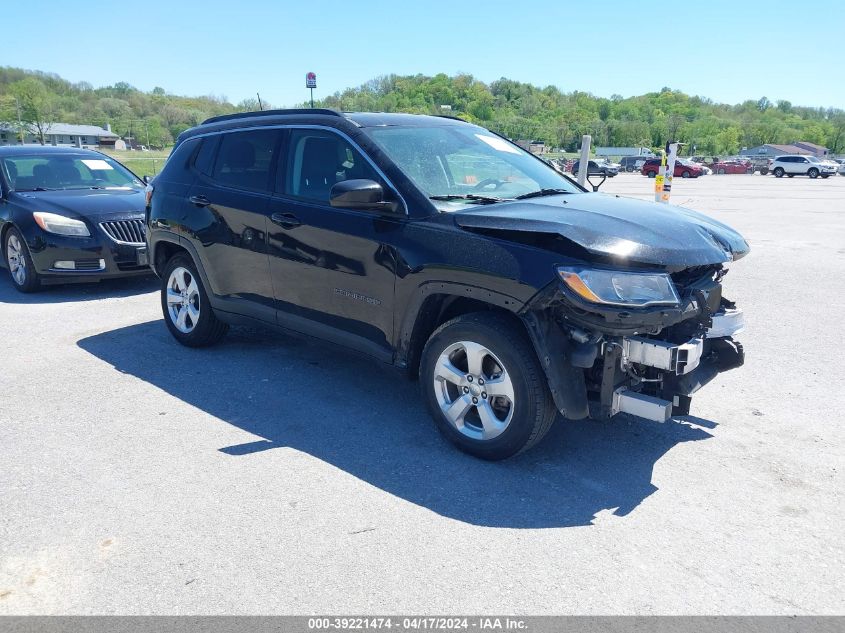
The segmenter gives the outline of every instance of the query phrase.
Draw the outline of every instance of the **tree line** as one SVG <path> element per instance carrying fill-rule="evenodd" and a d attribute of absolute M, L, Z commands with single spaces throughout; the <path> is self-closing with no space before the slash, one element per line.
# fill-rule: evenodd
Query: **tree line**
<path fill-rule="evenodd" d="M 699 154 L 734 154 L 744 147 L 801 140 L 824 145 L 836 153 L 845 153 L 845 113 L 842 109 L 799 106 L 784 100 L 772 102 L 765 97 L 730 106 L 668 88 L 627 99 L 617 94 L 605 99 L 582 91 L 563 92 L 555 86 L 540 87 L 505 78 L 487 84 L 468 75 L 410 76 L 386 75 L 319 100 L 314 106 L 345 110 L 449 114 L 488 127 L 512 139 L 538 140 L 564 151 L 577 151 L 583 134 L 592 134 L 594 146 L 630 146 L 663 147 L 668 140 L 681 141 Z M 179 133 L 211 116 L 259 109 L 257 100 L 250 99 L 234 104 L 219 96 L 188 97 L 169 94 L 160 87 L 145 93 L 124 82 L 98 89 L 86 82 L 71 83 L 54 74 L 4 67 L 0 69 L 0 122 L 12 127 L 19 125 L 42 139 L 52 122 L 111 125 L 116 134 L 135 137 L 140 143 L 161 147 L 170 145 Z"/>

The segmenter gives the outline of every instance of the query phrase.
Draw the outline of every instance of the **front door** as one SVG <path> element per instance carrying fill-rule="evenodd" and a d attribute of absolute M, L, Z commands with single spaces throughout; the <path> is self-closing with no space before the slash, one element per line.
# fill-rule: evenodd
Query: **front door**
<path fill-rule="evenodd" d="M 271 199 L 268 244 L 271 275 L 277 302 L 278 320 L 281 325 L 339 343 L 384 360 L 391 360 L 393 326 L 394 273 L 393 240 L 404 225 L 404 216 L 332 207 L 328 201 L 332 185 L 342 180 L 364 178 L 386 183 L 350 141 L 338 134 L 324 129 L 291 129 L 289 134 L 277 182 L 278 194 Z"/>

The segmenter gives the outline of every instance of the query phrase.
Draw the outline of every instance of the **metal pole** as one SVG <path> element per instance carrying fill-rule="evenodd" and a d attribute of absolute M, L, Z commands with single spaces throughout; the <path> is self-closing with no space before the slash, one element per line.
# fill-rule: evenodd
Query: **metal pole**
<path fill-rule="evenodd" d="M 577 179 L 577 181 L 580 185 L 585 186 L 587 176 L 591 143 L 591 135 L 582 135 L 582 142 Z"/>
<path fill-rule="evenodd" d="M 314 108 L 313 95 L 313 88 L 311 88 L 310 91 L 310 105 L 312 109 Z"/>

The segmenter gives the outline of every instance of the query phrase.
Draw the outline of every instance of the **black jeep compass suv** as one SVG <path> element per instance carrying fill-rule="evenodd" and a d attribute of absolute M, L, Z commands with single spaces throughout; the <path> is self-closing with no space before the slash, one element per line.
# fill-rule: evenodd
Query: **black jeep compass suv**
<path fill-rule="evenodd" d="M 255 112 L 213 118 L 183 133 L 151 191 L 146 220 L 150 261 L 162 281 L 161 303 L 167 327 L 179 342 L 192 347 L 214 344 L 233 323 L 262 323 L 337 343 L 418 375 L 423 397 L 441 431 L 462 449 L 485 459 L 503 459 L 530 447 L 544 436 L 558 413 L 575 420 L 591 414 L 607 418 L 621 411 L 660 421 L 688 412 L 691 395 L 718 373 L 743 363 L 743 349 L 731 337 L 743 327 L 742 312 L 720 294 L 725 263 L 743 257 L 750 249 L 741 236 L 723 224 L 686 209 L 588 192 L 513 143 L 487 130 L 453 118 L 400 114 L 348 113 L 313 109 Z"/>

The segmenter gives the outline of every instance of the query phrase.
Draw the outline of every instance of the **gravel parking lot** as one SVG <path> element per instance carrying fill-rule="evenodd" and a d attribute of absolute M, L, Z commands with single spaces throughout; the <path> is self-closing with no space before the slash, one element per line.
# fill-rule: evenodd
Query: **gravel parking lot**
<path fill-rule="evenodd" d="M 49 289 L 32 297 L 17 294 L 4 274 L 0 281 L 0 336 L 3 346 L 0 380 L 0 614 L 289 614 L 293 613 L 736 614 L 829 614 L 845 612 L 845 510 L 843 506 L 845 376 L 840 322 L 845 311 L 845 177 L 778 179 L 756 175 L 676 179 L 672 202 L 712 214 L 743 232 L 753 247 L 750 255 L 732 266 L 725 293 L 747 311 L 746 366 L 720 376 L 693 400 L 693 416 L 659 424 L 617 415 L 611 422 L 560 420 L 540 448 L 505 463 L 485 463 L 460 454 L 440 438 L 417 397 L 417 386 L 392 371 L 327 345 L 237 328 L 214 350 L 189 350 L 174 343 L 161 320 L 155 279 Z M 654 181 L 624 173 L 601 188 L 605 192 L 650 198 Z"/>

